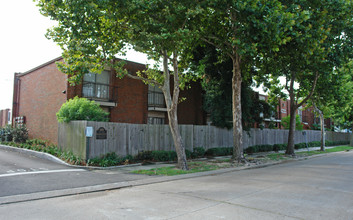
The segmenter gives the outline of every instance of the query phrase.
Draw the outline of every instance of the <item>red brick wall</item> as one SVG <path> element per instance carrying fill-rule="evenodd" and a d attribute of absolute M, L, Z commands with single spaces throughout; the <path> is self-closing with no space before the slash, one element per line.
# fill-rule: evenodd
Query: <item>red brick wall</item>
<path fill-rule="evenodd" d="M 110 117 L 111 122 L 133 123 L 140 124 L 147 123 L 147 113 L 148 87 L 142 81 L 129 78 L 130 77 L 125 77 L 122 79 L 115 77 L 115 73 L 112 71 L 111 82 L 110 95 L 110 99 L 117 102 L 117 107 L 109 107 Z M 82 84 L 74 86 L 69 86 L 67 93 L 67 97 L 68 99 L 72 98 L 76 96 L 82 97 Z M 140 64 L 132 62 L 128 62 L 125 66 L 129 71 L 129 72 L 133 74 L 140 70 L 145 69 L 145 65 Z M 117 98 L 112 97 L 112 94 L 117 95 Z"/>
<path fill-rule="evenodd" d="M 0 110 L 0 127 L 5 127 L 7 125 L 8 121 L 9 117 L 8 119 L 8 111 L 9 113 L 10 109 L 2 109 L 4 110 Z"/>
<path fill-rule="evenodd" d="M 147 123 L 147 113 L 148 87 L 143 82 L 139 80 L 135 80 L 127 77 L 122 78 L 124 79 L 116 79 L 113 85 L 117 87 L 117 96 L 118 94 L 117 103 L 117 107 L 111 109 L 110 113 L 111 115 L 111 121 L 114 122 L 132 123 L 141 124 Z"/>
<path fill-rule="evenodd" d="M 305 108 L 304 110 L 305 106 L 303 106 L 302 111 L 302 122 L 304 126 L 302 127 L 305 129 L 311 129 L 314 122 L 314 118 L 315 116 L 313 110 L 314 110 L 313 107 L 310 107 L 306 109 Z"/>
<path fill-rule="evenodd" d="M 148 86 L 140 80 L 131 79 L 127 76 L 121 79 L 113 76 L 112 79 L 112 83 L 117 91 L 117 107 L 111 109 L 111 121 L 114 122 L 132 123 L 141 124 L 147 123 L 148 105 Z M 145 69 L 145 65 L 140 64 L 132 62 L 127 62 L 125 67 L 131 74 L 135 74 L 137 71 L 141 71 Z"/>
<path fill-rule="evenodd" d="M 58 112 L 62 104 L 68 99 L 78 96 L 82 97 L 82 85 L 70 86 L 67 82 L 67 76 L 59 71 L 54 61 L 42 65 L 26 73 L 16 75 L 19 80 L 15 80 L 14 87 L 14 103 L 13 110 L 14 117 L 19 116 L 25 116 L 30 138 L 39 138 L 51 141 L 53 143 L 57 144 L 57 125 L 56 112 Z M 147 123 L 148 109 L 148 86 L 141 81 L 125 77 L 122 79 L 116 78 L 113 72 L 111 80 L 111 85 L 117 95 L 117 107 L 109 107 L 110 117 L 110 121 L 114 122 L 118 122 L 142 124 Z M 202 89 L 200 83 L 193 83 L 191 88 L 181 92 L 181 97 L 186 97 L 186 100 L 179 104 L 178 109 L 179 124 L 205 124 L 205 115 L 202 109 Z M 145 65 L 131 62 L 127 62 L 126 67 L 133 75 L 136 71 L 145 69 Z M 66 94 L 62 93 L 66 90 Z"/>
<path fill-rule="evenodd" d="M 111 122 L 117 122 L 128 123 L 143 124 L 147 123 L 148 109 L 148 86 L 140 80 L 132 79 L 126 76 L 121 79 L 115 77 L 115 73 L 112 73 L 111 84 L 112 87 L 110 93 L 112 94 L 112 89 L 117 96 L 118 99 L 110 98 L 117 101 L 117 106 L 109 108 Z M 186 97 L 186 100 L 180 103 L 178 107 L 178 118 L 180 124 L 205 124 L 205 114 L 202 108 L 202 89 L 200 83 L 192 83 L 191 89 L 186 89 L 180 93 L 180 97 Z M 78 85 L 74 87 L 69 87 L 67 93 L 68 99 L 77 96 L 82 96 L 82 85 Z M 132 62 L 127 62 L 125 68 L 129 70 L 130 73 L 135 74 L 137 71 L 145 69 L 144 65 Z M 167 114 L 166 115 L 166 123 L 168 123 Z"/>
<path fill-rule="evenodd" d="M 66 95 L 61 92 L 67 90 L 67 76 L 58 70 L 54 61 L 52 63 L 36 69 L 33 71 L 23 75 L 19 75 L 20 82 L 19 97 L 19 103 L 17 116 L 25 116 L 27 128 L 29 129 L 29 134 L 30 138 L 39 138 L 44 139 L 56 144 L 57 140 L 58 125 L 56 115 L 61 106 L 66 100 Z"/>
<path fill-rule="evenodd" d="M 315 116 L 313 111 L 313 107 L 308 107 L 310 108 L 305 109 L 305 104 L 302 109 L 302 116 L 303 128 L 306 129 L 311 129 L 314 122 L 314 120 Z M 281 119 L 290 115 L 290 100 L 279 100 L 276 108 L 277 114 L 277 118 L 275 119 L 281 120 Z M 278 128 L 279 128 L 283 129 L 284 127 L 279 123 L 277 123 Z M 265 96 L 266 101 L 269 99 L 267 98 L 269 97 Z M 298 115 L 298 110 L 297 113 Z"/>
<path fill-rule="evenodd" d="M 180 97 L 185 97 L 186 99 L 187 100 L 181 102 L 178 106 L 178 118 L 179 124 L 186 124 L 205 125 L 206 123 L 206 114 L 203 109 L 203 105 L 202 96 L 203 93 L 202 88 L 200 83 L 194 82 L 190 84 L 192 86 L 188 89 L 182 90 L 180 93 Z"/>
<path fill-rule="evenodd" d="M 116 122 L 131 123 L 142 124 L 147 123 L 148 107 L 148 86 L 141 81 L 125 77 L 122 79 L 115 78 L 114 83 L 118 90 L 117 94 L 118 96 L 117 103 L 117 107 L 111 109 L 111 121 Z M 191 88 L 181 92 L 179 97 L 186 97 L 186 100 L 182 102 L 178 105 L 178 116 L 179 124 L 205 124 L 205 115 L 202 109 L 202 92 L 201 85 L 197 83 L 194 83 Z M 165 123 L 169 123 L 167 119 Z"/>

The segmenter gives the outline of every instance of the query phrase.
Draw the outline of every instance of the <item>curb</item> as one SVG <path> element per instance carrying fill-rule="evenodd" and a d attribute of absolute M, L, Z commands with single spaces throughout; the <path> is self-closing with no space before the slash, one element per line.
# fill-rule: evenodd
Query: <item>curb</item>
<path fill-rule="evenodd" d="M 96 170 L 107 170 L 111 169 L 129 167 L 138 166 L 143 165 L 140 163 L 132 164 L 116 166 L 106 167 L 86 166 L 73 165 L 66 162 L 48 153 L 36 151 L 28 149 L 14 147 L 0 144 L 0 149 L 3 149 L 9 151 L 23 153 L 43 159 L 48 160 L 53 162 L 71 167 L 87 169 Z"/>
<path fill-rule="evenodd" d="M 70 164 L 69 164 L 54 156 L 50 154 L 42 152 L 40 152 L 32 150 L 20 148 L 4 145 L 0 145 L 0 149 L 4 149 L 5 150 L 14 152 L 25 153 L 29 155 L 34 156 L 39 158 L 44 159 L 57 163 L 64 165 L 70 166 L 74 166 Z"/>

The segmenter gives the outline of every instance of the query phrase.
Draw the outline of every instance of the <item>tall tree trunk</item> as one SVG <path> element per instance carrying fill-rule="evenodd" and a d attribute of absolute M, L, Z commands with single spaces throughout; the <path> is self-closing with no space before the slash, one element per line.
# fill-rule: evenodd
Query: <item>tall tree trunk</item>
<path fill-rule="evenodd" d="M 241 85 L 242 79 L 240 65 L 240 59 L 239 55 L 234 55 L 236 56 L 232 58 L 233 62 L 233 66 L 232 89 L 232 102 L 233 124 L 233 159 L 238 161 L 239 162 L 244 162 L 245 158 L 244 159 L 243 149 L 242 142 L 243 144 L 243 139 L 242 135 L 243 131 L 242 126 L 242 121 L 241 98 Z"/>
<path fill-rule="evenodd" d="M 325 130 L 324 125 L 325 127 L 324 121 L 324 117 L 322 111 L 319 111 L 320 122 L 321 132 L 321 144 L 320 151 L 325 151 Z"/>
<path fill-rule="evenodd" d="M 286 90 L 288 90 L 290 98 L 290 126 L 289 130 L 288 143 L 286 151 L 287 156 L 288 155 L 295 155 L 294 148 L 294 136 L 296 125 L 296 117 L 295 119 L 296 114 L 296 110 L 305 103 L 307 102 L 307 100 L 311 98 L 314 92 L 317 82 L 319 75 L 318 71 L 315 74 L 314 81 L 310 92 L 305 98 L 299 102 L 298 104 L 295 96 L 294 87 L 294 83 L 296 79 L 296 74 L 297 73 L 293 72 L 291 73 L 291 77 L 290 88 Z"/>
<path fill-rule="evenodd" d="M 297 106 L 295 102 L 294 86 L 295 78 L 295 73 L 292 73 L 291 75 L 291 79 L 289 91 L 290 101 L 290 122 L 289 131 L 287 148 L 285 154 L 290 155 L 295 155 L 294 148 L 294 137 L 296 125 L 296 114 Z"/>
<path fill-rule="evenodd" d="M 173 65 L 174 71 L 173 77 L 174 75 L 173 95 L 171 94 L 170 79 L 170 74 L 168 68 L 168 59 L 167 52 L 163 50 L 163 59 L 164 83 L 162 89 L 166 103 L 167 110 L 169 122 L 169 125 L 172 135 L 176 152 L 177 154 L 178 168 L 184 170 L 188 170 L 187 161 L 186 159 L 185 148 L 183 144 L 178 125 L 177 110 L 177 104 L 178 106 L 180 87 L 179 89 L 180 84 L 178 76 L 178 70 L 177 55 L 174 51 Z"/>
<path fill-rule="evenodd" d="M 188 170 L 187 161 L 185 152 L 185 148 L 183 145 L 182 139 L 180 133 L 178 125 L 177 114 L 177 113 L 176 109 L 169 109 L 168 112 L 169 124 L 174 143 L 176 152 L 177 154 L 177 164 L 178 168 L 184 170 Z"/>
<path fill-rule="evenodd" d="M 350 146 L 352 146 L 353 148 L 353 123 L 352 126 L 352 133 L 350 142 Z"/>
<path fill-rule="evenodd" d="M 296 110 L 294 100 L 290 100 L 291 104 L 290 107 L 290 124 L 289 128 L 288 143 L 287 148 L 285 154 L 290 155 L 295 155 L 294 148 L 294 138 L 296 126 Z"/>
<path fill-rule="evenodd" d="M 315 111 L 319 114 L 320 122 L 321 144 L 320 149 L 321 151 L 325 151 L 325 138 L 324 117 L 323 112 L 317 107 L 315 102 L 313 98 L 312 99 L 312 103 Z"/>

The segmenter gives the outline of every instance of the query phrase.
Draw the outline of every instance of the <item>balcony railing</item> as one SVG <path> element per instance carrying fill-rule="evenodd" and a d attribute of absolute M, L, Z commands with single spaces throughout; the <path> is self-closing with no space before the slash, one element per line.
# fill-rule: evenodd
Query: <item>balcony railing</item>
<path fill-rule="evenodd" d="M 117 93 L 116 95 L 117 90 L 116 87 L 111 86 L 104 84 L 95 83 L 89 82 L 84 82 L 83 84 L 82 91 L 82 95 L 83 97 L 95 100 L 110 101 L 116 101 L 117 99 Z"/>
<path fill-rule="evenodd" d="M 165 108 L 166 107 L 165 102 L 164 96 L 162 92 L 150 91 L 148 93 L 148 106 L 151 107 Z"/>

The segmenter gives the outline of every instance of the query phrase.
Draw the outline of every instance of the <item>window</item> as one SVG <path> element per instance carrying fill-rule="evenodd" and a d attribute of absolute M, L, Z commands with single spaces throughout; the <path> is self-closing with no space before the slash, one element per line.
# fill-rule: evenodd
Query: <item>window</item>
<path fill-rule="evenodd" d="M 165 124 L 165 112 L 151 111 L 153 112 L 148 112 L 147 124 Z"/>
<path fill-rule="evenodd" d="M 299 107 L 298 112 L 299 117 L 301 122 L 305 122 L 303 120 L 303 112 L 301 107 Z"/>
<path fill-rule="evenodd" d="M 83 97 L 107 100 L 109 99 L 109 86 L 110 76 L 109 71 L 102 71 L 102 73 L 101 74 L 89 73 L 85 74 L 83 80 L 83 88 L 82 93 Z"/>
<path fill-rule="evenodd" d="M 165 120 L 164 118 L 154 117 L 148 117 L 148 124 L 165 124 Z"/>
<path fill-rule="evenodd" d="M 158 107 L 163 108 L 165 108 L 165 101 L 163 93 L 161 89 L 160 88 L 149 85 L 148 90 L 148 106 Z"/>
<path fill-rule="evenodd" d="M 11 124 L 11 112 L 9 111 L 8 110 L 7 121 L 8 119 L 7 124 Z"/>

